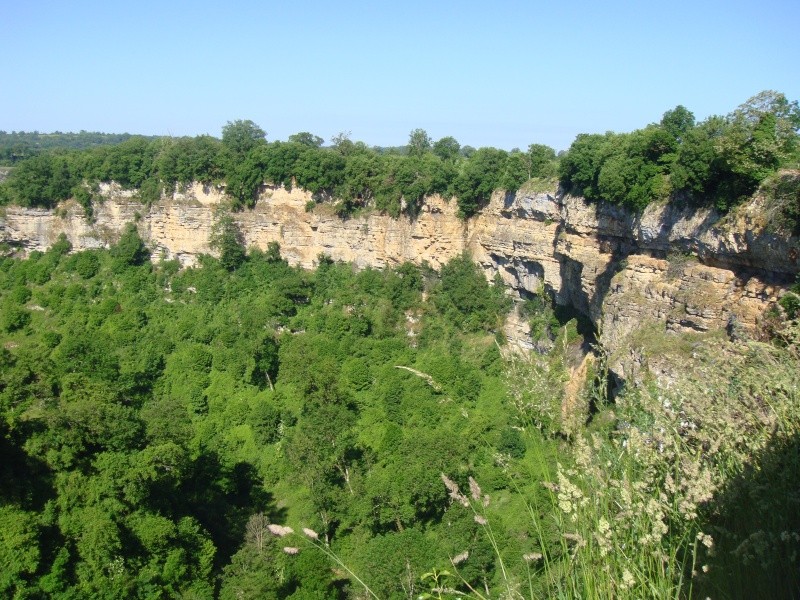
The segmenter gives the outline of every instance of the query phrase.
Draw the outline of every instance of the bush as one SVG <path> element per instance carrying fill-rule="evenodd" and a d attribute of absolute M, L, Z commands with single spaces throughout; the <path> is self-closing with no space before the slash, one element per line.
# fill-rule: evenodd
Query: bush
<path fill-rule="evenodd" d="M 89 279 L 95 276 L 100 271 L 100 260 L 95 251 L 87 250 L 73 256 L 69 264 L 70 267 L 84 279 Z"/>
<path fill-rule="evenodd" d="M 31 317 L 29 311 L 17 305 L 8 303 L 4 306 L 2 318 L 2 326 L 5 331 L 12 332 L 22 329 L 30 323 Z"/>
<path fill-rule="evenodd" d="M 442 267 L 440 285 L 434 293 L 434 302 L 438 308 L 465 331 L 489 330 L 496 327 L 511 307 L 511 301 L 505 294 L 502 284 L 496 282 L 495 286 L 490 286 L 480 268 L 474 263 L 468 253 L 454 258 Z"/>
<path fill-rule="evenodd" d="M 773 212 L 774 223 L 780 228 L 790 232 L 794 235 L 800 235 L 800 171 L 782 171 L 765 181 L 762 187 L 762 191 L 767 199 L 767 205 Z"/>
<path fill-rule="evenodd" d="M 800 294 L 793 292 L 787 292 L 779 301 L 779 303 L 786 313 L 788 319 L 794 319 L 800 316 Z"/>
<path fill-rule="evenodd" d="M 129 222 L 125 227 L 119 241 L 111 249 L 110 254 L 114 260 L 115 270 L 122 269 L 129 266 L 139 266 L 148 261 L 150 257 L 150 253 L 138 233 L 136 226 Z"/>
<path fill-rule="evenodd" d="M 238 226 L 229 215 L 222 215 L 213 226 L 209 247 L 218 251 L 220 255 L 220 264 L 229 271 L 233 271 L 240 267 L 246 258 L 246 254 L 243 236 Z"/>

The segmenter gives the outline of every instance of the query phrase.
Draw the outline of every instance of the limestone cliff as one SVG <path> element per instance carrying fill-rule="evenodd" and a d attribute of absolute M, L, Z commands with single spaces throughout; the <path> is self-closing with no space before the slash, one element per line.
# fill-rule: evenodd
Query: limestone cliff
<path fill-rule="evenodd" d="M 497 272 L 519 298 L 546 291 L 561 305 L 571 305 L 592 319 L 601 332 L 602 342 L 613 351 L 623 346 L 628 336 L 647 321 L 657 321 L 670 329 L 702 331 L 725 328 L 734 323 L 753 332 L 760 317 L 798 273 L 798 239 L 771 233 L 762 224 L 758 199 L 727 217 L 710 210 L 680 209 L 673 205 L 651 206 L 639 216 L 616 206 L 585 203 L 582 199 L 556 193 L 496 194 L 480 214 L 465 222 L 457 217 L 455 204 L 436 197 L 428 198 L 417 218 L 393 218 L 378 214 L 341 219 L 325 204 L 306 212 L 310 195 L 303 191 L 265 188 L 254 209 L 234 214 L 249 246 L 265 248 L 269 242 L 279 241 L 282 255 L 292 264 L 313 268 L 319 253 L 363 267 L 426 261 L 435 268 L 464 251 L 469 251 L 491 279 Z M 78 205 L 69 201 L 54 211 L 8 207 L 0 219 L 0 239 L 24 252 L 46 249 L 63 231 L 77 250 L 112 243 L 127 222 L 136 222 L 142 237 L 150 243 L 155 257 L 176 258 L 184 265 L 194 264 L 199 254 L 211 252 L 208 243 L 216 207 L 225 202 L 221 190 L 195 185 L 147 208 L 114 184 L 103 186 L 104 202 L 96 207 L 93 222 L 87 221 Z M 507 326 L 509 337 L 520 346 L 530 346 L 525 321 L 512 314 Z"/>

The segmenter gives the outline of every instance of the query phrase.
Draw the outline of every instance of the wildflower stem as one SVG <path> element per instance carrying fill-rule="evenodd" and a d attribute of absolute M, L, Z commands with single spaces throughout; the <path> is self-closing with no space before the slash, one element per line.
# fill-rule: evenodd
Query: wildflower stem
<path fill-rule="evenodd" d="M 364 581 L 354 572 L 326 545 L 313 539 L 303 538 L 307 540 L 307 542 L 319 549 L 338 565 L 342 568 L 360 584 L 371 597 L 375 598 L 375 600 L 380 600 L 378 596 L 374 593 Z"/>

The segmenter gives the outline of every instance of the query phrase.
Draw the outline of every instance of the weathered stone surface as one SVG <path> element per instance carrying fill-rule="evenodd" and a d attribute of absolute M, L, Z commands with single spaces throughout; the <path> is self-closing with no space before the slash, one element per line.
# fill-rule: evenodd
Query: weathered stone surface
<path fill-rule="evenodd" d="M 292 264 L 313 268 L 320 253 L 364 267 L 426 262 L 437 268 L 461 252 L 469 251 L 491 280 L 497 273 L 518 298 L 546 291 L 560 304 L 570 304 L 596 322 L 605 345 L 613 352 L 643 323 L 656 321 L 673 330 L 707 331 L 726 327 L 732 321 L 747 330 L 754 330 L 765 309 L 774 303 L 798 272 L 798 239 L 767 232 L 758 200 L 725 217 L 711 210 L 695 210 L 672 205 L 652 206 L 638 216 L 617 206 L 587 203 L 583 199 L 560 194 L 496 194 L 480 214 L 466 222 L 458 219 L 456 204 L 437 197 L 429 198 L 417 218 L 392 218 L 378 213 L 341 220 L 325 204 L 306 212 L 310 195 L 302 190 L 265 187 L 254 209 L 234 214 L 248 245 L 265 249 L 270 242 L 279 242 L 282 255 Z M 0 239 L 18 247 L 22 253 L 48 248 L 63 231 L 76 249 L 99 247 L 114 242 L 126 222 L 136 222 L 141 235 L 152 246 L 154 257 L 177 258 L 184 265 L 195 264 L 200 253 L 211 253 L 208 243 L 217 207 L 224 202 L 222 189 L 195 185 L 146 208 L 130 193 L 112 184 L 103 187 L 105 202 L 96 207 L 93 221 L 89 223 L 76 203 L 67 201 L 55 211 L 7 207 L 0 221 Z M 521 348 L 531 348 L 525 321 L 517 317 L 510 319 L 505 332 Z"/>

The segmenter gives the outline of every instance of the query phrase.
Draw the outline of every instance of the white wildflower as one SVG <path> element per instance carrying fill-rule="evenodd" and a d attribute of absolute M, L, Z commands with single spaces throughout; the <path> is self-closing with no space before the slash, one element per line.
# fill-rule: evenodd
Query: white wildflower
<path fill-rule="evenodd" d="M 465 507 L 469 507 L 469 502 L 467 498 L 462 494 L 457 484 L 446 476 L 444 473 L 441 473 L 441 477 L 445 485 L 449 492 L 449 496 L 454 500 L 460 503 Z"/>
<path fill-rule="evenodd" d="M 697 536 L 698 541 L 700 541 L 705 547 L 709 549 L 713 547 L 713 539 L 711 535 L 700 532 Z"/>
<path fill-rule="evenodd" d="M 527 562 L 537 562 L 543 558 L 542 554 L 537 552 L 525 553 L 522 558 Z"/>
<path fill-rule="evenodd" d="M 629 589 L 635 585 L 635 580 L 633 576 L 628 569 L 623 569 L 622 580 L 620 587 L 623 589 Z"/>
<path fill-rule="evenodd" d="M 269 524 L 267 528 L 274 535 L 281 537 L 294 533 L 294 531 L 291 527 L 278 525 L 279 524 Z"/>
<path fill-rule="evenodd" d="M 478 484 L 473 477 L 470 476 L 468 479 L 469 483 L 470 491 L 471 496 L 473 500 L 480 501 L 481 499 L 482 493 L 481 489 Z"/>

